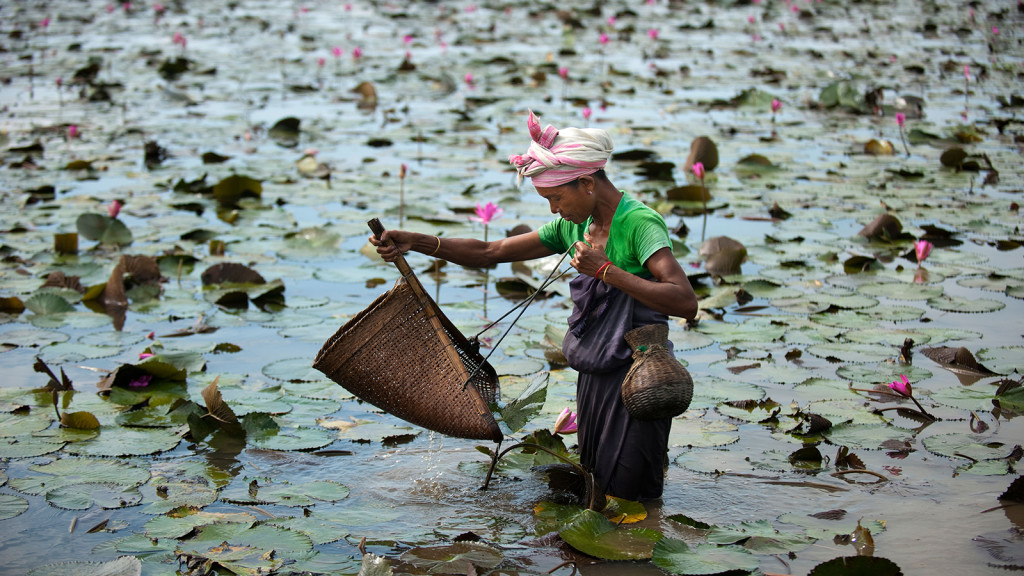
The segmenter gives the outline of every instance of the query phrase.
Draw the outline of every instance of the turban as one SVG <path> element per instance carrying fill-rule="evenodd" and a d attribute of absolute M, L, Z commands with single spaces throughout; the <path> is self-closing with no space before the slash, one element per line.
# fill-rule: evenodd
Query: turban
<path fill-rule="evenodd" d="M 599 129 L 566 128 L 559 130 L 549 124 L 542 130 L 534 114 L 530 111 L 528 125 L 532 141 L 525 154 L 510 156 L 509 161 L 518 171 L 517 184 L 525 177 L 530 177 L 534 186 L 547 187 L 555 187 L 571 182 L 579 177 L 592 174 L 604 168 L 613 150 L 612 140 L 607 131 Z"/>

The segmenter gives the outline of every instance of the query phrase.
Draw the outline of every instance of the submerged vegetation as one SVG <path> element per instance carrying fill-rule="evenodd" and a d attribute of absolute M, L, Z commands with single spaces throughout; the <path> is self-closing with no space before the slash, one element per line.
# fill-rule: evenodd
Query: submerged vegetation
<path fill-rule="evenodd" d="M 464 2 L 43 2 L 0 7 L 3 57 L 0 210 L 0 519 L 7 571 L 32 574 L 569 574 L 613 562 L 621 574 L 897 574 L 917 570 L 986 574 L 1024 568 L 1021 461 L 1024 356 L 1019 325 L 1024 287 L 1021 223 L 1021 6 L 954 2 L 680 2 L 675 0 L 538 3 Z M 574 376 L 559 352 L 568 296 L 564 279 L 545 285 L 558 259 L 475 270 L 411 254 L 409 262 L 457 327 L 479 338 L 501 379 L 501 398 L 493 407 L 511 449 L 433 435 L 364 403 L 311 367 L 319 346 L 398 278 L 366 244 L 369 218 L 439 236 L 495 237 L 539 226 L 551 217 L 544 201 L 516 182 L 506 158 L 524 147 L 526 110 L 557 126 L 602 126 L 616 141 L 612 179 L 664 214 L 701 303 L 697 323 L 673 322 L 670 337 L 696 384 L 690 408 L 673 423 L 664 502 L 644 505 L 591 493 L 574 463 Z M 518 322 L 491 322 L 538 289 L 540 293 Z"/>

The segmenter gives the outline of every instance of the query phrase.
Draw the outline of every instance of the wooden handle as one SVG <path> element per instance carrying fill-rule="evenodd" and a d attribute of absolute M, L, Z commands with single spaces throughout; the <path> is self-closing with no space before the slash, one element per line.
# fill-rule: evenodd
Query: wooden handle
<path fill-rule="evenodd" d="M 447 334 L 439 316 L 440 311 L 427 293 L 417 277 L 414 273 L 401 252 L 394 263 L 420 303 L 445 350 L 451 363 L 459 373 L 465 385 L 470 380 L 470 374 Z M 366 223 L 378 239 L 383 235 L 385 228 L 378 218 L 372 218 Z M 389 240 L 388 245 L 395 244 Z"/>

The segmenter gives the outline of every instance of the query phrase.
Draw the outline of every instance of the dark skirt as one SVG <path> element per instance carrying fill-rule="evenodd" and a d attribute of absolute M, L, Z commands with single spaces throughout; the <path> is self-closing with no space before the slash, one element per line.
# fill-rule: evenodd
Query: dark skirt
<path fill-rule="evenodd" d="M 582 465 L 593 472 L 597 484 L 609 495 L 635 501 L 661 498 L 672 418 L 649 421 L 636 420 L 629 415 L 621 399 L 621 385 L 629 369 L 627 365 L 617 370 L 602 374 L 580 373 L 577 386 L 578 432 Z"/>
<path fill-rule="evenodd" d="M 563 351 L 569 363 L 579 374 L 577 388 L 578 436 L 582 465 L 593 473 L 598 486 L 608 495 L 635 501 L 660 498 L 663 490 L 671 418 L 652 421 L 637 420 L 630 416 L 621 399 L 621 385 L 632 363 L 632 352 L 624 338 L 624 334 L 634 328 L 648 324 L 668 322 L 665 315 L 654 311 L 622 292 L 588 276 L 579 275 L 570 284 L 575 307 L 569 319 L 569 329 L 563 342 Z"/>

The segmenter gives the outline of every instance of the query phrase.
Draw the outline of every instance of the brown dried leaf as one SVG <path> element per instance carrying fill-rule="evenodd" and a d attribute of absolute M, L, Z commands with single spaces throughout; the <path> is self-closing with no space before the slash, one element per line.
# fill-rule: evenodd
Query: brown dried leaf
<path fill-rule="evenodd" d="M 964 347 L 952 348 L 954 347 L 929 347 L 921 350 L 921 353 L 930 359 L 949 368 L 970 371 L 978 374 L 991 375 L 995 373 L 982 365 L 977 361 L 971 352 Z"/>

